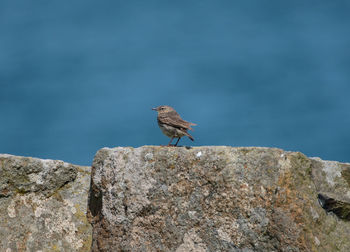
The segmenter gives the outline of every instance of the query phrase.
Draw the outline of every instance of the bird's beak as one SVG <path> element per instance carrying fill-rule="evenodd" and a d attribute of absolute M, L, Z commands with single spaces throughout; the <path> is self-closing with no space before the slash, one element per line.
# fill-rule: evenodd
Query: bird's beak
<path fill-rule="evenodd" d="M 157 111 L 157 108 L 153 108 L 151 109 Z"/>

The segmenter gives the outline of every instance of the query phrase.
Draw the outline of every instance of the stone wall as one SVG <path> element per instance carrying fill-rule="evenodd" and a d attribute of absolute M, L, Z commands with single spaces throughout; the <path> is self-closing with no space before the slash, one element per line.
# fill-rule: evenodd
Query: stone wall
<path fill-rule="evenodd" d="M 237 148 L 220 146 L 185 148 L 145 146 L 138 148 L 103 148 L 96 153 L 90 175 L 90 168 L 69 164 L 62 161 L 46 160 L 0 154 L 0 251 L 12 252 L 17 251 L 175 251 L 182 252 L 197 251 L 350 251 L 350 164 L 321 160 L 317 158 L 309 158 L 300 153 L 270 148 Z"/>
<path fill-rule="evenodd" d="M 98 251 L 289 251 L 350 251 L 349 199 L 350 195 L 350 165 L 308 158 L 302 154 L 269 148 L 198 147 L 192 148 L 173 148 L 147 146 L 138 148 L 127 148 L 101 149 L 95 157 L 92 169 L 92 186 L 90 190 L 88 217 L 93 226 L 92 251 Z"/>
<path fill-rule="evenodd" d="M 21 251 L 89 251 L 91 246 L 91 226 L 86 219 L 87 200 L 90 178 L 90 167 L 77 166 L 60 161 L 48 160 L 0 154 L 0 251 L 8 252 Z"/>

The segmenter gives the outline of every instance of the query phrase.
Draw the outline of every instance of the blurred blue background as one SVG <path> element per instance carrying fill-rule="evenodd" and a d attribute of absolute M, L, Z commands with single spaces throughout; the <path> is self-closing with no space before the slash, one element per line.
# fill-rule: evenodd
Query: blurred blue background
<path fill-rule="evenodd" d="M 0 153 L 56 159 L 89 166 L 96 151 L 101 147 L 155 145 L 168 144 L 168 138 L 161 133 L 156 122 L 156 114 L 151 108 L 160 105 L 171 105 L 187 120 L 198 124 L 192 134 L 196 140 L 193 144 L 188 138 L 180 140 L 181 145 L 216 145 L 277 147 L 331 160 L 350 162 L 350 31 L 350 1 L 259 1 L 208 1 L 97 1 L 87 0 L 65 1 L 17 1 L 5 0 L 0 2 Z"/>

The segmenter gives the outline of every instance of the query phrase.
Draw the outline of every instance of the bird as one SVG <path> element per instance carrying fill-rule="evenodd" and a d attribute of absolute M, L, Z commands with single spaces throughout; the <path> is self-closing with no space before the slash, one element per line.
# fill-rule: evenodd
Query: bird
<path fill-rule="evenodd" d="M 189 130 L 194 130 L 190 127 L 197 125 L 197 124 L 185 121 L 180 116 L 175 110 L 175 109 L 169 106 L 165 105 L 162 105 L 151 109 L 157 111 L 158 115 L 157 120 L 159 127 L 163 133 L 165 135 L 172 139 L 170 139 L 170 141 L 167 146 L 177 146 L 177 145 L 179 141 L 183 136 L 187 136 L 190 140 L 194 141 L 194 138 L 186 131 Z M 174 138 L 178 138 L 177 143 L 176 141 L 175 145 L 171 145 L 172 142 Z"/>

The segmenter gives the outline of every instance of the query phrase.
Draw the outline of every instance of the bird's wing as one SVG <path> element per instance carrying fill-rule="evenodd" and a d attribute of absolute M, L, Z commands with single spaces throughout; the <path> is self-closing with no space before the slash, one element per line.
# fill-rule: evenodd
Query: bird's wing
<path fill-rule="evenodd" d="M 179 128 L 188 129 L 192 130 L 191 125 L 196 125 L 196 124 L 188 122 L 182 119 L 177 112 L 173 111 L 172 111 L 163 116 L 159 116 L 158 119 L 161 123 L 163 123 Z"/>

